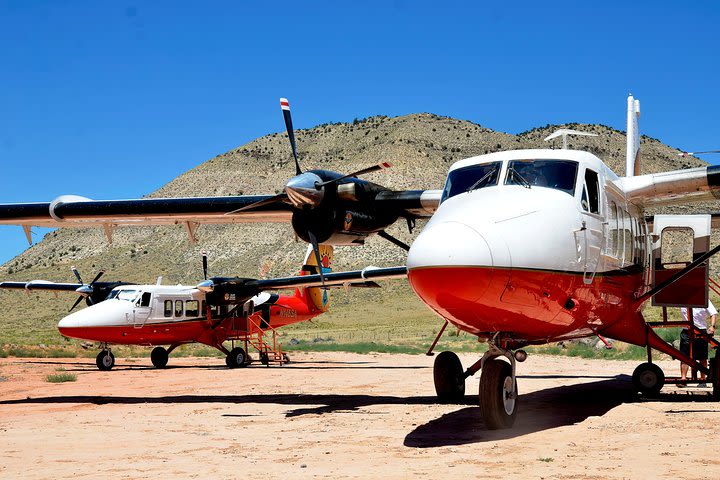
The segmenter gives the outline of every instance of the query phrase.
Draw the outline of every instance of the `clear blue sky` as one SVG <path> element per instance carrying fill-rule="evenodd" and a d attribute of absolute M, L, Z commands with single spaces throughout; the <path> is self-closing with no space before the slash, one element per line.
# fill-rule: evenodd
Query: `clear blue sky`
<path fill-rule="evenodd" d="M 283 95 L 291 100 L 296 128 L 332 121 L 350 121 L 356 117 L 429 112 L 471 120 L 493 129 L 514 133 L 548 123 L 577 122 L 602 123 L 624 130 L 625 98 L 629 91 L 642 101 L 641 132 L 685 150 L 720 148 L 718 74 L 720 7 L 717 2 L 518 2 L 392 1 L 370 2 L 229 2 L 10 1 L 0 0 L 0 202 L 47 201 L 68 192 L 98 199 L 139 197 L 199 163 L 259 136 L 284 129 L 277 99 Z M 20 227 L 0 227 L 0 263 L 27 247 Z"/>

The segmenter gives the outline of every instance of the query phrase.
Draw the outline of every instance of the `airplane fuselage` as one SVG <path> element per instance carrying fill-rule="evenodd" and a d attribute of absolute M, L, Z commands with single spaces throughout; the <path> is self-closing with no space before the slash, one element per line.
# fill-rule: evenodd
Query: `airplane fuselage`
<path fill-rule="evenodd" d="M 635 315 L 640 307 L 633 299 L 648 287 L 649 248 L 646 224 L 641 211 L 628 202 L 613 182 L 619 178 L 599 159 L 590 153 L 570 150 L 518 150 L 478 156 L 458 162 L 450 168 L 441 205 L 412 245 L 408 257 L 409 280 L 416 293 L 429 307 L 462 330 L 487 338 L 499 333 L 507 344 L 522 345 L 592 335 Z"/>

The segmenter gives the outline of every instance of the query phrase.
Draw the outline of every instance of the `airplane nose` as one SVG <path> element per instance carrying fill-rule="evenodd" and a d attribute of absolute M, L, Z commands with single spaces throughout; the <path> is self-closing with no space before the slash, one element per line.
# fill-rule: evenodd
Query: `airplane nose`
<path fill-rule="evenodd" d="M 471 227 L 461 222 L 444 222 L 423 230 L 416 240 L 412 243 L 408 256 L 408 268 L 429 267 L 465 266 L 472 266 L 493 267 L 493 253 L 485 237 Z"/>
<path fill-rule="evenodd" d="M 505 242 L 490 233 L 482 234 L 475 229 L 460 222 L 444 222 L 426 228 L 413 243 L 408 255 L 408 276 L 410 284 L 420 298 L 437 313 L 458 323 L 469 324 L 473 322 L 478 302 L 485 303 L 492 298 L 499 298 L 509 278 L 510 266 L 509 254 Z"/>

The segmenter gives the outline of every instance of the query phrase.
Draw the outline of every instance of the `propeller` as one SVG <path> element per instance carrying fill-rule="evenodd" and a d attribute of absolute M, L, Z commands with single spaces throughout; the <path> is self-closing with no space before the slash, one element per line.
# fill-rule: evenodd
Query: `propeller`
<path fill-rule="evenodd" d="M 296 168 L 296 175 L 303 174 L 298 160 L 295 141 L 294 132 L 290 110 L 289 101 L 285 98 L 281 98 L 280 101 L 281 108 L 283 115 L 289 140 L 290 140 L 291 146 Z"/>
<path fill-rule="evenodd" d="M 94 284 L 105 274 L 104 270 L 100 270 L 93 280 L 89 284 L 85 284 L 82 279 L 80 274 L 74 265 L 71 269 L 81 286 L 76 289 L 76 292 L 79 293 L 79 297 L 72 306 L 69 311 L 70 313 L 84 298 L 89 305 L 93 305 L 94 303 L 92 296 L 94 292 Z"/>
<path fill-rule="evenodd" d="M 208 256 L 206 251 L 202 251 L 202 263 L 204 280 L 208 280 Z"/>
<path fill-rule="evenodd" d="M 291 148 L 296 168 L 296 175 L 287 182 L 281 193 L 274 196 L 226 213 L 228 215 L 251 210 L 267 205 L 279 202 L 289 203 L 298 209 L 313 209 L 320 205 L 325 195 L 325 187 L 329 185 L 351 177 L 355 177 L 391 167 L 390 162 L 383 162 L 346 174 L 323 179 L 316 173 L 312 171 L 303 172 L 299 163 L 289 103 L 286 98 L 281 98 L 280 103 Z"/>

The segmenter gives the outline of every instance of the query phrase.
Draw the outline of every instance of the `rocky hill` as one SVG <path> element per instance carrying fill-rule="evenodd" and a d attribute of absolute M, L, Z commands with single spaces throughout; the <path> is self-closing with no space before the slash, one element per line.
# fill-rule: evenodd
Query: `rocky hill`
<path fill-rule="evenodd" d="M 165 283 L 195 284 L 201 277 L 200 251 L 209 251 L 211 275 L 271 276 L 293 274 L 299 267 L 306 245 L 296 242 L 289 224 L 245 224 L 229 226 L 201 226 L 198 230 L 198 244 L 190 245 L 183 227 L 120 228 L 114 235 L 112 244 L 108 244 L 101 229 L 67 229 L 54 231 L 19 256 L 0 267 L 0 276 L 11 281 L 39 278 L 71 282 L 70 265 L 76 265 L 88 281 L 101 267 L 107 271 L 104 281 L 117 279 L 142 283 L 154 283 L 156 276 L 163 275 Z M 471 122 L 429 114 L 414 114 L 395 118 L 378 116 L 347 123 L 324 124 L 296 132 L 300 160 L 304 169 L 321 168 L 345 172 L 382 161 L 392 162 L 393 168 L 366 177 L 389 188 L 441 188 L 448 168 L 454 161 L 480 154 L 509 149 L 549 147 L 542 139 L 557 128 L 565 127 L 597 133 L 598 137 L 571 138 L 571 147 L 592 151 L 619 173 L 624 169 L 625 133 L 605 126 L 576 124 L 541 127 L 515 135 L 497 132 Z M 273 133 L 215 157 L 182 174 L 149 197 L 254 194 L 279 192 L 294 170 L 286 133 Z M 54 320 L 65 312 L 73 298 L 54 300 L 50 294 L 34 293 L 28 296 L 14 292 L 0 292 L 0 306 L 6 313 L 5 322 L 21 322 L 31 332 L 54 332 Z M 406 252 L 374 236 L 364 247 L 340 247 L 336 249 L 335 269 L 357 268 L 370 264 L 381 266 L 403 264 Z M 679 158 L 676 150 L 648 137 L 642 137 L 643 173 L 704 165 L 698 158 Z M 356 301 L 393 301 L 416 305 L 416 300 L 403 281 L 379 291 L 335 295 L 338 311 L 348 313 L 357 307 Z M 400 222 L 389 231 L 408 243 L 412 239 Z M 11 341 L 0 330 L 0 345 Z M 558 139 L 552 147 L 560 148 Z"/>

